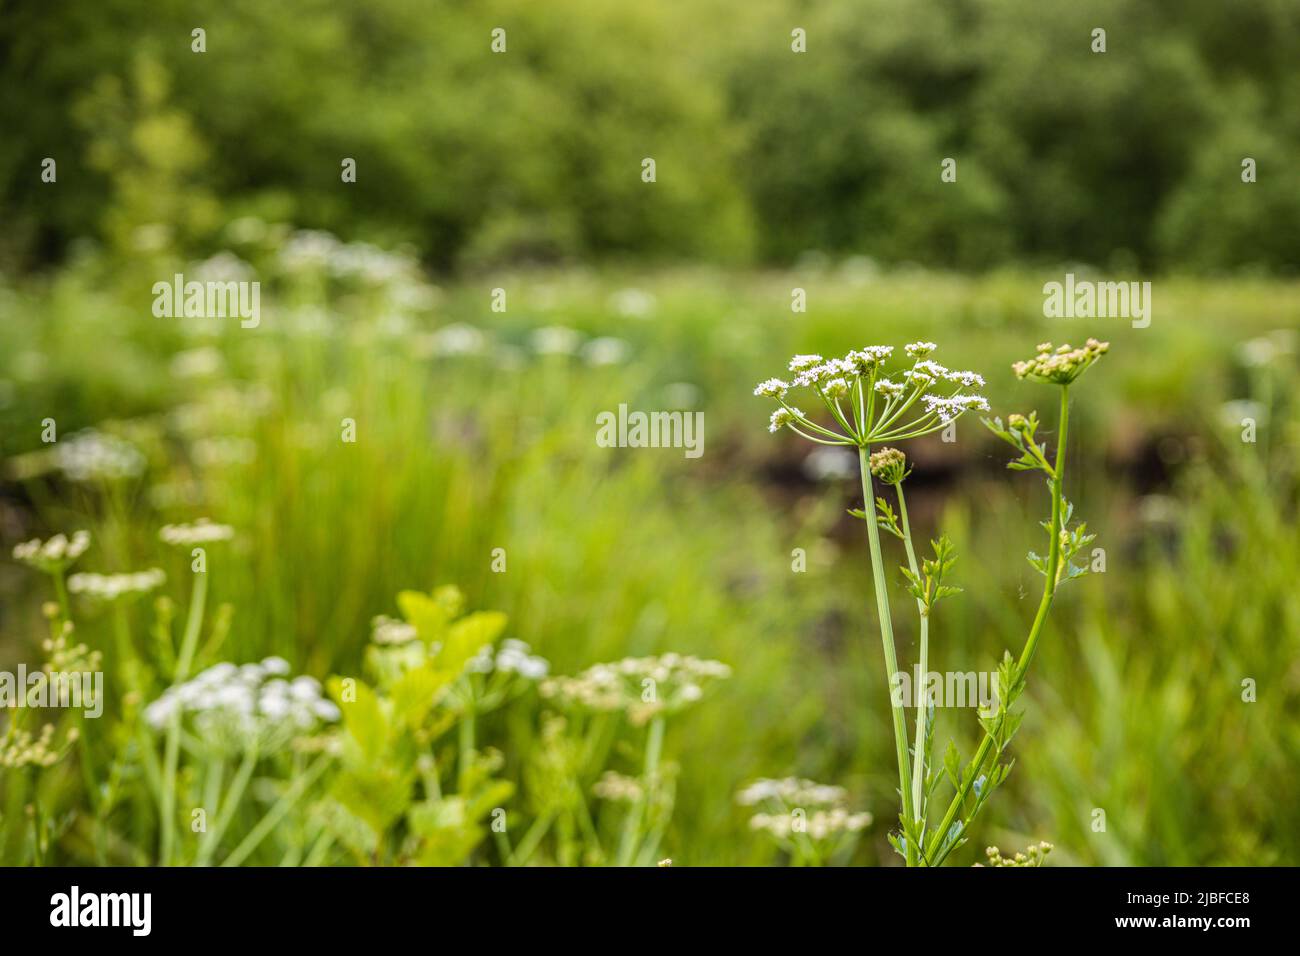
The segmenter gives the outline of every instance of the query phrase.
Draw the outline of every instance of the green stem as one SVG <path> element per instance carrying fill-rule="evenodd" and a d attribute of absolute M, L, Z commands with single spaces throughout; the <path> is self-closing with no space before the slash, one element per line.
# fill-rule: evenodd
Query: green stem
<path fill-rule="evenodd" d="M 160 820 L 162 839 L 160 858 L 161 865 L 170 865 L 175 841 L 175 819 L 176 777 L 179 753 L 181 712 L 178 706 L 169 719 L 166 738 Z M 205 607 L 207 588 L 207 571 L 194 572 L 190 605 L 180 651 L 173 676 L 173 686 L 183 683 L 188 677 L 197 644 Z"/>
<path fill-rule="evenodd" d="M 665 725 L 664 717 L 660 715 L 653 718 L 648 729 L 644 760 L 641 794 L 630 809 L 624 825 L 617 861 L 617 866 L 630 866 L 635 858 L 641 822 L 645 808 L 653 789 L 657 787 L 658 768 L 661 754 Z"/>
<path fill-rule="evenodd" d="M 556 810 L 548 810 L 535 820 L 515 849 L 510 866 L 524 866 L 529 860 L 556 817 Z"/>
<path fill-rule="evenodd" d="M 1068 425 L 1068 386 L 1062 386 L 1057 446 L 1051 484 L 1052 506 L 1051 539 L 1045 585 L 1039 607 L 1017 665 L 1014 684 L 1023 679 L 1032 660 L 1051 608 L 1056 588 L 1061 549 L 1060 544 L 1063 509 L 1062 493 L 1065 451 Z M 927 857 L 935 854 L 964 803 L 975 780 L 981 772 L 994 744 L 994 736 L 986 732 L 979 748 L 939 827 L 927 848 Z M 940 865 L 951 850 L 951 845 L 931 861 L 934 866 Z M 1000 734 L 1002 723 L 1000 719 L 994 731 Z"/>
<path fill-rule="evenodd" d="M 297 777 L 292 785 L 254 828 L 245 837 L 236 848 L 222 863 L 223 867 L 238 866 L 265 838 L 296 803 L 327 767 L 331 758 L 330 754 L 321 754 L 305 773 Z"/>
<path fill-rule="evenodd" d="M 927 706 L 924 689 L 928 687 L 928 631 L 929 617 L 925 604 L 920 598 L 916 600 L 919 619 L 919 668 L 917 694 L 917 708 L 912 779 L 912 796 L 914 808 L 921 825 L 917 829 L 919 833 L 924 834 L 925 812 L 923 802 L 923 778 L 929 755 L 924 753 Z M 902 483 L 900 481 L 895 487 L 899 501 L 901 522 L 909 567 L 916 580 L 921 580 L 912 539 Z"/>
<path fill-rule="evenodd" d="M 52 576 L 58 602 L 64 622 L 71 621 L 70 604 L 67 590 L 64 578 L 64 572 L 62 568 L 52 573 Z"/>
<path fill-rule="evenodd" d="M 208 866 L 242 799 L 258 760 L 258 750 L 254 745 L 244 756 L 229 789 L 221 802 L 221 806 L 213 827 L 203 836 L 195 866 Z"/>
<path fill-rule="evenodd" d="M 860 468 L 874 585 L 886 671 L 886 686 L 891 686 L 898 668 L 878 530 L 875 518 L 875 503 L 872 489 L 869 459 L 871 450 L 868 445 L 859 446 Z M 911 789 L 909 785 L 910 765 L 906 736 L 904 705 L 895 700 L 891 690 L 890 697 L 900 788 L 904 817 L 910 821 L 915 820 Z M 906 846 L 908 865 L 916 862 L 916 849 L 910 840 Z"/>
<path fill-rule="evenodd" d="M 458 775 L 458 790 L 464 792 L 475 748 L 476 731 L 473 699 L 471 695 L 464 715 L 458 727 Z"/>

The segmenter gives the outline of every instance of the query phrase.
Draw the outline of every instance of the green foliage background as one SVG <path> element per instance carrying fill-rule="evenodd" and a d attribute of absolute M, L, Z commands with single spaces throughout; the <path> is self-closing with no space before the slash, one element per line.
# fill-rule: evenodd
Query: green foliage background
<path fill-rule="evenodd" d="M 226 213 L 241 210 L 359 237 L 412 241 L 427 261 L 443 267 L 604 255 L 787 262 L 804 251 L 853 252 L 934 266 L 981 268 L 1015 259 L 1068 259 L 1149 268 L 1293 270 L 1300 248 L 1300 182 L 1288 167 L 1300 148 L 1300 8 L 1286 0 L 1245 0 L 1228 5 L 1157 0 L 1093 0 L 1061 6 L 1025 0 L 868 0 L 864 3 L 708 0 L 687 4 L 630 4 L 609 0 L 418 2 L 411 0 L 302 0 L 274 5 L 238 0 L 212 7 L 181 0 L 68 0 L 55 18 L 44 4 L 7 0 L 0 9 L 0 128 L 23 131 L 0 140 L 0 205 L 6 209 L 5 251 L 46 260 L 107 219 L 129 154 L 148 154 L 221 200 Z M 166 104 L 166 120 L 105 151 L 123 111 L 143 98 Z M 34 172 L 46 155 L 63 163 L 58 190 L 32 189 Z M 345 155 L 358 161 L 357 184 L 339 189 L 339 163 Z M 938 164 L 947 156 L 958 160 L 958 186 L 940 183 Z M 658 182 L 648 190 L 637 176 L 644 156 L 657 160 Z M 1259 182 L 1240 183 L 1240 162 L 1258 161 Z M 190 52 L 190 30 L 207 30 L 207 53 Z M 490 52 L 490 30 L 507 30 L 507 53 Z M 1107 29 L 1107 52 L 1090 51 L 1094 27 Z M 793 29 L 806 30 L 807 53 L 791 53 Z"/>

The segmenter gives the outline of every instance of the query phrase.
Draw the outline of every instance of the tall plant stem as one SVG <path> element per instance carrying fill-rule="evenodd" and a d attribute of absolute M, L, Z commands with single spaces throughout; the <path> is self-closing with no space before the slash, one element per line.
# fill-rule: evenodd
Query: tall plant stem
<path fill-rule="evenodd" d="M 898 673 L 897 659 L 877 525 L 869 460 L 870 447 L 862 444 L 859 448 L 860 469 L 874 586 L 886 669 L 886 681 L 891 690 L 890 700 L 899 776 L 899 783 L 904 817 L 910 822 L 915 820 L 911 789 L 909 783 L 910 772 L 904 704 L 896 700 L 892 691 L 894 675 Z M 917 850 L 909 840 L 906 845 L 906 858 L 909 866 L 916 862 Z"/>
<path fill-rule="evenodd" d="M 179 757 L 180 727 L 180 709 L 173 710 L 168 724 L 165 750 L 161 808 L 161 840 L 160 863 L 165 866 L 171 864 L 175 835 L 175 818 L 176 776 Z M 187 680 L 196 649 L 205 607 L 207 588 L 207 569 L 194 573 L 189 611 L 173 678 L 173 687 Z"/>
<path fill-rule="evenodd" d="M 1036 616 L 1017 664 L 1014 684 L 1023 679 L 1032 660 L 1051 608 L 1056 588 L 1060 562 L 1063 509 L 1062 487 L 1068 422 L 1068 386 L 1062 386 L 1057 445 L 1051 479 L 1052 510 L 1051 515 L 1051 539 L 1044 590 Z M 978 750 L 963 778 L 962 782 L 927 849 L 927 857 L 932 859 L 932 865 L 940 865 L 951 850 L 951 844 L 938 856 L 934 857 L 964 803 L 975 780 L 982 771 L 994 744 L 994 736 L 987 731 Z M 1002 724 L 1000 719 L 995 730 L 1000 733 Z"/>
<path fill-rule="evenodd" d="M 626 817 L 617 859 L 617 866 L 629 866 L 633 864 L 641 837 L 640 829 L 646 806 L 652 793 L 658 789 L 658 771 L 666 720 L 660 714 L 652 719 L 647 732 L 641 791 Z"/>
<path fill-rule="evenodd" d="M 918 693 L 915 738 L 913 753 L 915 761 L 912 772 L 912 797 L 914 808 L 921 825 L 917 828 L 919 833 L 924 834 L 924 818 L 923 783 L 924 771 L 929 755 L 924 752 L 927 708 L 924 688 L 928 688 L 928 628 L 929 616 L 923 601 L 918 598 L 917 605 L 919 620 L 919 674 L 915 689 Z M 901 521 L 909 567 L 916 580 L 921 580 L 911 535 L 902 483 L 900 481 L 895 487 L 899 501 Z"/>

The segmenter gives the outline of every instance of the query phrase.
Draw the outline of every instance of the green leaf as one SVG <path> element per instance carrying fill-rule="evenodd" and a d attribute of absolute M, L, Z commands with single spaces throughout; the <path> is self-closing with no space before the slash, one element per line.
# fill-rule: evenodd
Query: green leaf
<path fill-rule="evenodd" d="M 410 798 L 414 775 L 408 771 L 400 771 L 394 767 L 378 766 L 344 771 L 337 776 L 332 787 L 332 794 L 350 813 L 364 821 L 378 834 L 382 834 L 403 814 Z"/>
<path fill-rule="evenodd" d="M 407 622 L 415 627 L 420 638 L 427 647 L 441 641 L 450 622 L 459 614 L 462 602 L 456 589 L 440 588 L 430 596 L 416 591 L 401 591 L 397 597 L 397 604 Z"/>
<path fill-rule="evenodd" d="M 420 727 L 442 691 L 452 679 L 430 666 L 426 665 L 405 671 L 394 681 L 390 692 L 396 719 L 413 729 Z"/>
<path fill-rule="evenodd" d="M 334 677 L 328 681 L 328 691 L 340 708 L 346 731 L 359 750 L 362 757 L 368 763 L 376 762 L 388 747 L 390 727 L 380 700 L 371 688 L 361 680 L 355 678 L 354 700 L 345 700 L 345 692 L 342 678 Z"/>
<path fill-rule="evenodd" d="M 467 663 L 478 654 L 481 649 L 496 640 L 505 629 L 508 619 L 504 613 L 492 611 L 480 611 L 468 615 L 454 622 L 449 628 L 441 648 L 433 659 L 433 665 L 439 674 L 448 676 L 448 680 L 453 680 L 460 675 Z"/>

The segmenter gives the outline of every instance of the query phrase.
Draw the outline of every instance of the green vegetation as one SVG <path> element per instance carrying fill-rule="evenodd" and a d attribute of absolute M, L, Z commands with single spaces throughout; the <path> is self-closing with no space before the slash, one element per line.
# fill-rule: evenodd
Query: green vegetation
<path fill-rule="evenodd" d="M 1194 6 L 1172 0 L 1112 0 L 1064 7 L 1027 0 L 869 0 L 851 5 L 828 0 L 704 0 L 686 5 L 593 0 L 493 0 L 471 4 L 409 0 L 296 0 L 270 8 L 254 0 L 235 0 L 199 13 L 182 0 L 72 0 L 56 19 L 37 5 L 0 4 L 0 129 L 23 131 L 0 140 L 0 204 L 8 213 L 0 250 L 20 262 L 46 262 L 94 229 L 130 249 L 135 237 L 114 207 L 136 202 L 194 252 L 213 251 L 212 228 L 248 213 L 356 237 L 409 242 L 438 267 L 636 256 L 673 260 L 789 261 L 810 249 L 941 267 L 986 268 L 1014 259 L 1086 261 L 1117 270 L 1262 268 L 1293 273 L 1300 251 L 1300 183 L 1287 170 L 1300 145 L 1300 9 L 1284 0 Z M 38 182 L 46 156 L 60 164 L 57 189 Z M 340 163 L 355 158 L 357 182 L 341 187 Z M 956 159 L 956 183 L 939 179 L 944 158 Z M 657 161 L 655 184 L 640 180 L 645 157 Z M 1246 157 L 1257 163 L 1257 182 L 1241 182 Z M 492 52 L 493 29 L 505 29 L 505 52 Z M 205 53 L 192 52 L 194 29 L 205 29 Z M 1093 52 L 1097 28 L 1106 30 L 1106 52 Z"/>
<path fill-rule="evenodd" d="M 471 607 L 503 610 L 509 622 L 496 638 L 522 640 L 559 675 L 576 675 L 594 663 L 674 653 L 726 663 L 732 676 L 664 727 L 656 779 L 673 791 L 647 800 L 632 840 L 682 864 L 781 860 L 732 797 L 755 778 L 791 775 L 837 783 L 879 822 L 832 853 L 796 847 L 795 859 L 884 862 L 897 777 L 885 698 L 871 616 L 856 481 L 807 476 L 827 463 L 766 432 L 751 382 L 795 351 L 841 352 L 871 339 L 942 338 L 950 353 L 978 356 L 993 413 L 1005 416 L 1035 400 L 1010 372 L 1025 343 L 1049 337 L 1037 283 L 1011 272 L 976 281 L 932 274 L 867 275 L 854 265 L 793 275 L 677 271 L 628 276 L 578 271 L 502 274 L 509 310 L 494 314 L 488 288 L 471 282 L 433 288 L 397 256 L 376 260 L 317 236 L 239 248 L 266 282 L 261 326 L 242 330 L 235 319 L 154 319 L 132 272 L 87 258 L 47 281 L 12 284 L 0 295 L 9 540 L 87 528 L 93 543 L 73 571 L 165 570 L 168 582 L 149 598 L 111 606 L 73 595 L 74 638 L 113 661 L 121 627 L 140 665 L 130 673 L 139 697 L 110 692 L 105 712 L 59 762 L 34 777 L 3 770 L 5 861 L 35 860 L 29 804 L 52 828 L 40 860 L 117 862 L 157 860 L 160 821 L 146 754 L 150 740 L 165 765 L 165 738 L 131 737 L 133 714 L 167 688 L 191 603 L 189 553 L 163 547 L 158 529 L 207 514 L 235 532 L 207 552 L 210 586 L 190 671 L 283 656 L 295 674 L 383 683 L 367 660 L 372 618 L 403 611 L 392 595 L 459 582 Z M 1277 283 L 1184 281 L 1165 284 L 1150 328 L 1097 319 L 1113 349 L 1071 417 L 1071 437 L 1091 451 L 1064 488 L 1106 551 L 1106 567 L 1062 592 L 1040 645 L 1015 751 L 1034 774 L 1012 774 L 980 819 L 981 841 L 1020 847 L 1048 837 L 1062 863 L 1292 862 L 1297 838 L 1284 802 L 1294 747 L 1296 591 L 1294 376 L 1295 289 Z M 594 818 L 591 842 L 574 794 L 630 793 L 646 772 L 647 727 L 626 718 L 579 770 L 559 770 L 594 730 L 532 687 L 475 720 L 473 752 L 500 754 L 482 775 L 463 762 L 454 698 L 426 730 L 442 789 L 485 833 L 473 850 L 417 840 L 433 787 L 410 782 L 384 856 L 335 806 L 350 764 L 341 756 L 252 849 L 239 849 L 309 764 L 308 755 L 259 757 L 212 860 L 302 861 L 332 833 L 313 861 L 509 859 L 490 831 L 490 809 L 505 808 L 512 850 L 540 819 L 532 862 L 618 860 L 626 805 Z M 964 420 L 952 445 L 934 435 L 911 443 L 908 507 L 915 527 L 945 527 L 961 559 L 953 573 L 962 599 L 943 602 L 943 666 L 987 671 L 1024 637 L 1036 571 L 1013 557 L 1036 548 L 1041 490 L 1028 475 L 1005 480 L 996 440 Z M 619 406 L 705 410 L 706 454 L 597 447 L 596 414 Z M 42 602 L 56 599 L 26 568 L 4 565 L 4 664 L 41 661 Z M 179 747 L 173 860 L 195 860 L 189 812 L 200 804 L 208 760 Z M 901 667 L 915 661 L 914 601 L 901 577 L 890 583 Z M 935 732 L 973 750 L 974 721 L 940 710 Z M 99 778 L 124 760 L 108 806 L 87 791 L 85 762 Z M 788 291 L 796 281 L 809 288 L 811 311 L 792 319 Z M 41 443 L 43 418 L 56 418 L 59 444 Z M 1241 442 L 1243 416 L 1260 423 L 1256 443 Z M 79 719 L 54 713 L 57 743 Z M 376 729 L 375 748 L 411 746 Z M 806 571 L 794 572 L 793 548 L 806 550 Z M 1106 832 L 1092 831 L 1096 808 L 1106 811 Z M 953 861 L 982 858 L 968 846 Z"/>
<path fill-rule="evenodd" d="M 1205 10 L 1168 0 L 1107 0 L 1078 7 L 1013 0 L 703 0 L 693 3 L 358 0 L 231 1 L 200 13 L 179 0 L 68 0 L 54 17 L 40 5 L 0 0 L 0 702 L 0 864 L 891 864 L 899 801 L 921 807 L 940 764 L 930 738 L 982 757 L 952 773 L 965 797 L 902 822 L 910 842 L 964 864 L 1297 864 L 1294 757 L 1300 750 L 1297 332 L 1300 327 L 1300 181 L 1288 168 L 1300 147 L 1300 7 L 1285 0 L 1246 0 Z M 768 431 L 752 383 L 795 356 L 932 340 L 984 378 L 990 424 L 909 432 L 905 459 L 878 459 L 886 495 L 859 480 L 874 448 L 810 446 Z M 897 733 L 874 631 L 888 618 L 897 661 L 987 674 L 1035 634 L 1012 756 L 1032 773 L 993 771 L 1008 728 L 949 706 Z M 1034 343 L 1098 339 L 1112 350 L 1060 408 L 1011 372 Z M 1150 280 L 1149 321 L 1045 317 L 1044 284 Z M 703 454 L 602 444 L 597 427 L 622 409 L 703 413 Z M 154 288 L 184 280 L 260 284 L 257 320 L 167 313 Z M 102 712 L 29 698 L 5 678 L 39 668 L 103 676 Z M 1042 574 L 1063 573 L 1062 548 L 1092 572 L 1050 596 L 1052 618 L 1034 625 Z M 873 581 L 861 519 L 905 540 Z M 1049 529 L 1088 516 L 1058 548 L 1042 545 L 1043 477 L 1056 476 Z"/>

